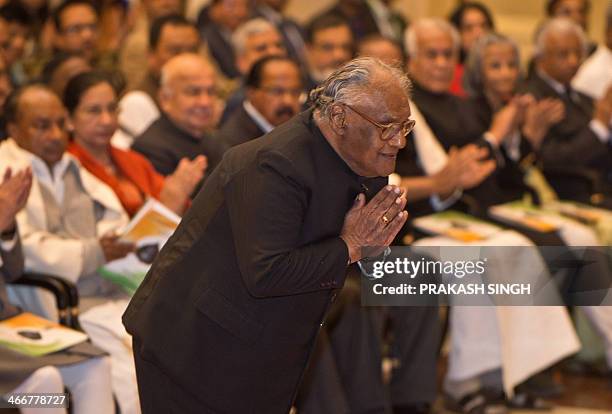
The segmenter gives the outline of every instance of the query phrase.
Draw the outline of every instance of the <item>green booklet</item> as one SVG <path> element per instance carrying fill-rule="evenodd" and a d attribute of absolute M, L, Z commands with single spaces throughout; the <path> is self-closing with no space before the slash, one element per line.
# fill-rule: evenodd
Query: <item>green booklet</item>
<path fill-rule="evenodd" d="M 136 251 L 123 258 L 111 262 L 98 269 L 99 274 L 118 285 L 131 295 L 135 292 L 145 276 L 158 253 L 179 224 L 181 218 L 156 200 L 150 198 L 134 217 L 128 225 L 120 240 L 136 244 Z"/>

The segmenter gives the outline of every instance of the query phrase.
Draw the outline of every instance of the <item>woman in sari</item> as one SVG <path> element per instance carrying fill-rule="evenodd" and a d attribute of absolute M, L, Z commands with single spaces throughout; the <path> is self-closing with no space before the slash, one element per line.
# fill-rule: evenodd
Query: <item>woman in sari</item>
<path fill-rule="evenodd" d="M 88 72 L 76 76 L 67 84 L 64 96 L 64 103 L 69 113 L 73 140 L 68 149 L 82 164 L 86 169 L 113 189 L 127 212 L 132 216 L 140 209 L 148 197 L 153 197 L 177 214 L 182 214 L 189 203 L 190 197 L 198 184 L 202 180 L 207 164 L 205 155 L 201 155 L 192 160 L 183 159 L 173 174 L 165 177 L 156 172 L 151 164 L 146 158 L 132 150 L 121 150 L 111 145 L 110 140 L 117 128 L 118 97 L 110 81 L 105 74 L 98 72 Z"/>

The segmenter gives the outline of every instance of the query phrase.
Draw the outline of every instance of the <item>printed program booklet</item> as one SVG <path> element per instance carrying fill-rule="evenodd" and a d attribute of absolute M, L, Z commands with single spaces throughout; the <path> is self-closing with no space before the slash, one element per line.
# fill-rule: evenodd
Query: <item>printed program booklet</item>
<path fill-rule="evenodd" d="M 418 218 L 413 221 L 413 226 L 422 231 L 434 235 L 440 235 L 464 242 L 475 242 L 485 240 L 498 233 L 503 229 L 495 225 L 460 212 L 454 211 L 446 211 Z"/>
<path fill-rule="evenodd" d="M 118 285 L 130 294 L 134 293 L 142 281 L 158 253 L 177 227 L 182 218 L 154 199 L 150 198 L 137 213 L 128 225 L 120 240 L 136 244 L 136 250 L 125 257 L 108 263 L 98 270 L 100 274 Z"/>
<path fill-rule="evenodd" d="M 0 322 L 0 345 L 17 352 L 31 356 L 41 356 L 62 350 L 85 341 L 88 339 L 86 334 L 61 325 L 57 323 L 40 317 L 30 313 L 25 312 L 18 315 Z"/>
<path fill-rule="evenodd" d="M 552 232 L 558 230 L 563 221 L 556 213 L 540 209 L 522 201 L 517 201 L 490 207 L 488 212 L 495 218 L 503 222 L 520 226 L 529 229 L 545 233 Z"/>

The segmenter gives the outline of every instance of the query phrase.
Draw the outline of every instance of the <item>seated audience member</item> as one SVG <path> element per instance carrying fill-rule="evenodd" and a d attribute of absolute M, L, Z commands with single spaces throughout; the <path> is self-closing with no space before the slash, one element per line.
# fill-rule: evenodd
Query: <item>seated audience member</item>
<path fill-rule="evenodd" d="M 506 138 L 516 127 L 517 119 L 511 108 L 497 113 L 483 126 L 466 101 L 448 93 L 458 49 L 458 36 L 453 35 L 454 29 L 445 22 L 434 19 L 425 19 L 414 23 L 407 33 L 407 44 L 411 45 L 409 67 L 414 83 L 413 96 L 415 104 L 413 110 L 417 124 L 414 137 L 409 143 L 414 142 L 409 160 L 403 157 L 398 160 L 398 171 L 405 171 L 400 175 L 409 176 L 418 175 L 416 171 L 423 169 L 432 177 L 445 172 L 454 161 L 451 153 L 444 155 L 451 145 L 462 146 L 475 142 L 485 145 L 496 154 Z M 499 373 L 488 372 L 502 366 L 498 347 L 489 332 L 490 341 L 474 341 L 473 335 L 483 335 L 477 330 L 457 329 L 454 341 L 462 347 L 452 354 L 452 367 L 471 366 L 470 372 L 460 368 L 451 370 L 445 382 L 445 389 L 449 398 L 448 405 L 458 412 L 466 412 L 471 404 L 496 406 L 496 400 L 482 392 L 482 387 L 487 386 L 491 374 L 499 380 Z M 492 171 L 484 169 L 484 174 L 474 173 L 464 178 L 471 181 L 466 188 L 474 187 L 475 191 L 470 191 L 484 206 L 512 200 L 513 193 L 504 191 L 495 173 L 482 181 Z M 472 312 L 467 308 L 452 309 L 455 313 L 451 330 L 465 320 L 464 326 L 471 326 L 478 318 L 496 323 L 495 317 L 491 318 L 486 308 Z M 571 230 L 554 236 L 556 245 L 575 244 L 574 232 L 590 237 L 590 243 L 598 244 L 589 228 L 574 223 Z M 609 323 L 610 316 L 595 307 L 589 307 L 590 316 L 601 331 L 607 344 L 612 344 Z M 494 77 L 486 83 L 491 89 L 487 95 L 493 98 L 500 107 L 505 98 L 508 79 L 501 81 Z M 516 245 L 534 245 L 517 232 L 505 232 L 511 238 L 506 241 Z M 480 344 L 481 353 L 468 352 L 470 340 Z M 449 203 L 440 203 L 439 199 L 432 203 L 436 210 L 448 209 Z M 601 277 L 603 281 L 609 283 L 609 270 L 603 263 Z M 417 198 L 420 190 L 412 191 L 410 180 L 405 180 L 407 191 Z M 510 69 L 515 71 L 514 85 L 518 76 L 518 62 L 511 62 Z M 460 182 L 463 177 L 459 168 L 455 174 L 459 177 L 449 182 Z M 526 233 L 532 240 L 539 241 L 542 237 L 536 234 Z M 508 71 L 508 67 L 503 67 L 504 73 Z M 430 141 L 424 141 L 423 137 L 428 137 Z"/>
<path fill-rule="evenodd" d="M 216 138 L 231 146 L 243 143 L 269 132 L 275 127 L 288 120 L 299 112 L 301 104 L 300 97 L 303 91 L 302 86 L 302 79 L 298 64 L 289 58 L 277 56 L 269 56 L 256 61 L 245 79 L 246 93 L 246 100 L 234 111 L 216 134 Z"/>
<path fill-rule="evenodd" d="M 378 35 L 371 35 L 360 40 L 357 46 L 357 56 L 363 56 L 376 57 L 385 63 L 396 66 L 403 67 L 406 60 L 403 48 L 401 44 L 391 39 Z"/>
<path fill-rule="evenodd" d="M 275 26 L 278 31 L 282 36 L 285 48 L 289 56 L 300 64 L 301 71 L 307 70 L 307 64 L 304 35 L 301 26 L 293 20 L 283 15 L 283 11 L 288 3 L 286 0 L 257 0 L 254 10 L 254 15 L 258 17 L 262 17 Z"/>
<path fill-rule="evenodd" d="M 524 190 L 524 177 L 527 165 L 519 166 L 527 157 L 532 155 L 534 146 L 538 146 L 552 125 L 560 121 L 564 115 L 563 104 L 559 99 L 547 98 L 537 101 L 529 94 L 522 95 L 517 92 L 519 84 L 520 58 L 518 47 L 513 41 L 502 35 L 491 33 L 483 36 L 474 44 L 466 63 L 465 80 L 466 88 L 471 97 L 469 103 L 482 131 L 488 131 L 496 113 L 506 113 L 509 117 L 516 113 L 515 125 L 506 137 L 502 137 L 499 147 L 498 159 L 499 169 L 497 182 L 507 191 L 514 192 L 515 199 L 520 199 Z"/>
<path fill-rule="evenodd" d="M 14 85 L 19 85 L 24 83 L 27 79 L 21 60 L 23 58 L 30 29 L 30 17 L 25 7 L 15 0 L 9 1 L 0 8 L 0 20 L 3 20 L 7 26 L 7 34 L 10 41 L 3 43 L 3 52 L 10 75 L 11 81 Z"/>
<path fill-rule="evenodd" d="M 489 10 L 483 4 L 478 2 L 467 1 L 462 3 L 449 15 L 449 20 L 460 34 L 461 42 L 461 46 L 459 60 L 455 68 L 454 76 L 451 88 L 451 93 L 460 96 L 466 96 L 463 77 L 465 61 L 474 42 L 483 35 L 495 29 L 493 18 Z"/>
<path fill-rule="evenodd" d="M 243 24 L 237 29 L 232 37 L 232 42 L 236 55 L 236 62 L 242 76 L 246 76 L 255 62 L 264 56 L 281 55 L 285 55 L 286 51 L 283 44 L 281 35 L 275 27 L 263 18 L 256 18 L 250 20 Z M 245 98 L 245 90 L 244 79 L 242 79 L 240 85 L 237 90 L 232 93 L 227 100 L 220 123 L 222 125 L 232 113 L 241 105 Z"/>
<path fill-rule="evenodd" d="M 363 1 L 347 0 L 338 0 L 332 8 L 327 10 L 322 14 L 334 14 L 340 16 L 349 22 L 351 30 L 357 41 L 366 36 L 374 34 L 380 34 L 399 41 L 407 25 L 405 19 L 398 13 L 391 9 L 388 1 L 384 0 L 367 0 Z"/>
<path fill-rule="evenodd" d="M 84 58 L 77 54 L 57 53 L 45 66 L 41 74 L 41 80 L 55 92 L 59 96 L 63 96 L 66 85 L 70 79 L 79 74 L 89 71 L 93 69 L 90 63 Z"/>
<path fill-rule="evenodd" d="M 146 156 L 160 174 L 169 175 L 173 173 L 184 158 L 193 159 L 202 154 L 207 157 L 207 170 L 209 174 L 220 160 L 225 148 L 223 144 L 210 135 L 209 132 L 215 122 L 216 88 L 216 80 L 213 68 L 203 57 L 195 54 L 182 54 L 169 60 L 162 69 L 159 99 L 162 115 L 136 139 L 132 148 Z"/>
<path fill-rule="evenodd" d="M 546 15 L 550 18 L 556 18 L 561 17 L 568 18 L 581 27 L 586 34 L 588 23 L 588 15 L 590 10 L 591 4 L 590 0 L 548 0 L 546 4 Z M 586 51 L 587 55 L 591 55 L 595 50 L 597 46 L 595 42 L 587 41 Z"/>
<path fill-rule="evenodd" d="M 75 414 L 107 414 L 113 412 L 114 406 L 111 385 L 110 360 L 99 350 L 86 342 L 69 348 L 66 352 L 62 351 L 46 356 L 32 358 L 0 346 L 0 397 L 18 393 L 65 393 L 64 386 L 68 388 L 71 394 L 71 408 Z M 5 284 L 17 279 L 23 273 L 24 261 L 14 215 L 25 206 L 32 183 L 32 174 L 30 168 L 14 174 L 7 168 L 0 186 L 0 243 L 0 320 L 7 319 L 19 314 L 21 310 L 9 303 Z M 41 409 L 25 407 L 19 411 L 23 414 L 33 414 Z M 46 412 L 61 414 L 67 412 L 62 408 L 46 408 Z"/>
<path fill-rule="evenodd" d="M 305 87 L 307 91 L 311 90 L 330 75 L 333 71 L 351 59 L 354 53 L 354 41 L 350 26 L 345 19 L 333 14 L 324 14 L 312 20 L 309 25 L 307 31 L 307 44 L 308 70 Z"/>
<path fill-rule="evenodd" d="M 402 176 L 419 176 L 424 170 L 434 178 L 436 173 L 442 173 L 447 166 L 446 161 L 455 155 L 461 158 L 452 147 L 462 148 L 460 152 L 466 151 L 474 146 L 479 147 L 477 152 L 488 152 L 490 159 L 483 163 L 476 163 L 474 171 L 464 170 L 452 183 L 465 178 L 469 184 L 468 188 L 456 188 L 448 190 L 442 201 L 439 197 L 431 200 L 432 206 L 425 203 L 414 203 L 415 215 L 430 213 L 434 210 L 445 210 L 454 204 L 463 192 L 476 201 L 479 210 L 476 214 L 491 220 L 496 219 L 488 214 L 488 207 L 520 199 L 529 189 L 518 180 L 510 185 L 505 182 L 503 148 L 518 129 L 522 109 L 520 100 L 513 100 L 505 105 L 501 104 L 507 85 L 502 82 L 501 90 L 491 95 L 498 110 L 492 111 L 488 119 L 483 122 L 480 108 L 476 112 L 466 99 L 454 96 L 449 91 L 452 72 L 458 53 L 458 37 L 454 28 L 447 23 L 437 19 L 424 19 L 415 23 L 407 32 L 407 41 L 412 47 L 408 66 L 414 83 L 413 96 L 415 113 L 422 114 L 421 125 L 429 130 L 428 140 L 423 140 L 424 134 L 409 142 L 401 157 L 407 161 L 399 163 L 403 170 Z M 540 245 L 553 245 L 576 244 L 577 239 L 563 240 L 566 236 L 577 233 L 578 224 L 574 223 L 569 234 L 544 233 L 535 231 L 519 230 Z M 583 237 L 591 243 L 598 243 L 591 228 L 583 226 Z M 526 129 L 544 125 L 541 120 L 532 119 Z M 419 191 L 414 191 L 412 200 L 417 201 Z M 527 135 L 531 136 L 533 132 L 528 130 Z"/>
<path fill-rule="evenodd" d="M 225 77 L 232 79 L 236 78 L 240 76 L 240 71 L 236 63 L 234 49 L 230 40 L 235 30 L 250 17 L 251 12 L 250 7 L 250 3 L 246 0 L 212 0 L 209 5 L 203 8 L 198 16 L 197 25 L 202 39 L 207 44 L 210 54 Z"/>
<path fill-rule="evenodd" d="M 123 257 L 134 249 L 134 245 L 119 241 L 117 231 L 127 224 L 128 218 L 119 201 L 111 189 L 80 166 L 77 160 L 65 152 L 67 143 L 66 112 L 59 98 L 47 87 L 40 85 L 30 85 L 15 91 L 8 99 L 6 106 L 7 127 L 10 138 L 0 144 L 0 165 L 10 165 L 18 169 L 31 167 L 33 174 L 32 190 L 25 207 L 17 216 L 18 228 L 24 251 L 26 271 L 53 274 L 76 284 L 80 298 L 81 324 L 96 346 L 109 353 L 111 357 L 112 385 L 122 413 L 138 413 L 138 397 L 133 358 L 124 341 L 129 341 L 129 335 L 120 326 L 120 317 L 129 299 L 119 286 L 100 276 L 96 270 L 106 263 Z M 50 314 L 38 294 L 29 290 L 16 292 L 22 304 L 42 307 L 38 311 L 46 315 Z"/>
<path fill-rule="evenodd" d="M 93 4 L 87 0 L 67 0 L 60 4 L 54 12 L 53 19 L 55 27 L 54 44 L 56 50 L 68 53 L 78 54 L 86 59 L 93 64 L 96 58 L 97 44 L 99 32 L 98 21 L 98 14 Z"/>
<path fill-rule="evenodd" d="M 156 20 L 152 23 L 149 35 L 149 51 L 147 68 L 141 81 L 135 88 L 122 97 L 119 103 L 119 122 L 120 128 L 113 137 L 113 144 L 122 149 L 127 149 L 132 145 L 134 138 L 144 132 L 159 115 L 158 95 L 161 70 L 164 65 L 169 59 L 182 53 L 197 53 L 200 48 L 200 40 L 196 27 L 180 15 L 167 15 Z"/>
<path fill-rule="evenodd" d="M 598 46 L 595 52 L 582 63 L 578 71 L 572 80 L 572 87 L 576 90 L 585 94 L 594 100 L 602 98 L 605 92 L 612 84 L 612 48 L 612 4 L 609 4 L 607 9 L 606 22 L 605 43 Z"/>
<path fill-rule="evenodd" d="M 145 74 L 142 69 L 148 65 L 149 37 L 151 25 L 158 19 L 170 15 L 182 15 L 182 2 L 179 0 L 158 1 L 154 0 L 145 0 L 141 2 L 142 7 L 138 10 L 133 27 L 125 39 L 121 47 L 119 54 L 119 67 L 126 77 L 127 89 L 130 90 L 137 88 L 142 81 Z"/>
<path fill-rule="evenodd" d="M 581 28 L 570 20 L 563 18 L 557 18 L 549 21 L 543 26 L 536 39 L 535 70 L 525 86 L 526 91 L 532 94 L 536 99 L 551 98 L 560 99 L 563 103 L 565 116 L 550 128 L 535 150 L 544 168 L 561 168 L 576 167 L 591 170 L 599 177 L 604 195 L 604 204 L 608 206 L 612 205 L 609 196 L 612 192 L 612 143 L 610 133 L 612 114 L 612 87 L 608 87 L 603 93 L 601 98 L 595 101 L 571 88 L 571 82 L 583 59 L 586 48 L 586 40 Z M 557 180 L 550 182 L 561 197 L 587 202 L 592 201 L 586 187 L 567 180 Z"/>
<path fill-rule="evenodd" d="M 495 161 L 487 160 L 489 145 L 483 137 L 482 131 L 462 99 L 452 95 L 449 91 L 458 57 L 460 39 L 455 29 L 447 22 L 440 19 L 423 19 L 413 23 L 406 32 L 406 43 L 409 56 L 408 68 L 413 84 L 413 108 L 416 113 L 422 114 L 421 124 L 426 122 L 437 142 L 432 143 L 410 140 L 398 157 L 398 173 L 405 177 L 423 176 L 422 171 L 426 171 L 427 178 L 415 180 L 412 184 L 411 211 L 413 217 L 448 208 L 461 196 L 462 191 L 478 188 L 495 169 Z M 512 120 L 501 120 L 496 123 L 492 133 L 496 136 L 505 136 L 512 125 Z M 436 151 L 429 147 L 434 145 L 441 146 L 444 153 L 442 159 L 436 159 Z M 419 155 L 428 157 L 419 163 L 413 162 Z M 491 194 L 484 192 L 488 196 L 498 196 L 495 192 Z"/>
<path fill-rule="evenodd" d="M 112 188 L 129 215 L 133 216 L 149 197 L 157 198 L 160 202 L 179 215 L 183 213 L 190 196 L 203 176 L 206 166 L 206 157 L 201 155 L 192 160 L 182 159 L 175 172 L 165 178 L 156 171 L 148 160 L 135 151 L 117 149 L 110 144 L 110 140 L 117 127 L 117 95 L 108 78 L 103 73 L 89 72 L 77 76 L 68 83 L 64 97 L 64 103 L 69 113 L 73 140 L 69 146 L 68 151 L 77 158 L 88 171 Z"/>
<path fill-rule="evenodd" d="M 6 138 L 6 129 L 4 113 L 4 104 L 7 98 L 12 90 L 12 85 L 10 81 L 8 71 L 3 59 L 0 55 L 0 142 Z M 2 32 L 2 25 L 0 22 L 0 32 Z"/>

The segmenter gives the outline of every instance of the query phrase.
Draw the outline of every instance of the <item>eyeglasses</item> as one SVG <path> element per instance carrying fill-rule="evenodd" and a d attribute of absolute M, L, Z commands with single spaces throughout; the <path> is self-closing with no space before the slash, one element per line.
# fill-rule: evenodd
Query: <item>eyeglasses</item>
<path fill-rule="evenodd" d="M 414 128 L 415 124 L 415 121 L 411 119 L 403 122 L 404 123 L 398 123 L 380 124 L 361 112 L 357 110 L 353 107 L 343 102 L 342 105 L 346 106 L 364 119 L 369 122 L 380 130 L 380 138 L 382 141 L 386 141 L 390 140 L 401 132 L 403 137 L 407 137 Z"/>
<path fill-rule="evenodd" d="M 98 28 L 97 23 L 85 23 L 83 24 L 76 24 L 68 26 L 63 29 L 63 32 L 67 35 L 80 35 L 83 31 L 97 32 Z"/>

